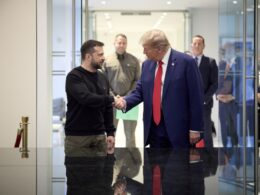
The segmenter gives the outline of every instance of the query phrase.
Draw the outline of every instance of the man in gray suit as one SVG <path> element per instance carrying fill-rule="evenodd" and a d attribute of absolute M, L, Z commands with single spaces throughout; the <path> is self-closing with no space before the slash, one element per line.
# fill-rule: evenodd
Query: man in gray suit
<path fill-rule="evenodd" d="M 127 39 L 126 35 L 122 34 L 117 34 L 115 37 L 114 47 L 115 45 L 115 52 L 108 56 L 105 61 L 104 67 L 104 71 L 109 81 L 110 85 L 110 91 L 111 95 L 118 96 L 116 95 L 123 96 L 128 95 L 134 88 L 135 90 L 136 83 L 140 77 L 140 64 L 137 58 L 130 53 L 126 52 L 127 44 Z M 124 130 L 126 138 L 126 147 L 136 147 L 135 138 L 135 132 L 137 121 L 133 120 L 123 120 L 124 126 Z M 118 124 L 118 119 L 116 119 L 116 109 L 114 109 L 114 124 L 116 128 Z"/>

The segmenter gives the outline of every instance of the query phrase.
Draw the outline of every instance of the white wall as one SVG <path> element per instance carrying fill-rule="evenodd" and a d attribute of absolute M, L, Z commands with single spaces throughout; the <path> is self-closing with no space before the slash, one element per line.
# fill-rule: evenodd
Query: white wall
<path fill-rule="evenodd" d="M 135 56 L 140 59 L 144 59 L 143 49 L 140 43 L 140 39 L 143 34 L 148 31 L 154 28 L 157 28 L 165 32 L 167 36 L 172 47 L 180 51 L 184 51 L 184 42 L 185 38 L 184 27 L 184 16 L 183 12 L 151 12 L 150 15 L 121 15 L 121 12 L 117 11 L 110 11 L 103 12 L 99 11 L 94 13 L 95 18 L 96 32 L 96 38 L 101 41 L 105 43 L 104 50 L 106 56 L 114 52 L 114 43 L 115 35 L 119 33 L 125 33 L 128 39 L 128 44 L 127 51 Z M 107 25 L 108 20 L 111 24 L 111 27 Z M 105 15 L 107 15 L 107 20 Z"/>
<path fill-rule="evenodd" d="M 21 120 L 21 116 L 29 116 L 29 147 L 36 147 L 36 0 L 0 0 L 0 22 L 1 26 L 0 35 L 0 65 L 1 69 L 0 74 L 0 86 L 1 90 L 0 101 L 0 122 L 1 126 L 0 131 L 0 147 L 13 147 L 15 140 L 18 126 Z"/>
<path fill-rule="evenodd" d="M 218 26 L 218 8 L 204 8 L 202 9 L 192 9 L 191 12 L 191 25 L 192 31 L 191 36 L 197 35 L 198 34 L 202 35 L 205 39 L 205 42 L 206 46 L 204 52 L 205 55 L 215 58 L 218 62 L 219 35 Z"/>
<path fill-rule="evenodd" d="M 36 0 L 0 0 L 0 22 L 1 26 L 0 35 L 0 65 L 1 69 L 0 74 L 0 86 L 1 90 L 0 101 L 0 122 L 1 126 L 0 131 L 0 154 L 1 158 L 0 167 L 0 194 L 6 194 L 10 195 L 23 194 L 33 195 L 36 191 L 36 157 L 35 149 L 30 149 L 29 158 L 25 159 L 21 159 L 21 155 L 18 150 L 12 149 L 15 141 L 17 129 L 21 120 L 21 116 L 29 116 L 28 144 L 29 148 L 36 147 L 36 71 Z"/>
<path fill-rule="evenodd" d="M 194 9 L 191 10 L 191 36 L 197 35 L 198 34 L 202 35 L 205 39 L 205 47 L 204 54 L 215 59 L 218 64 L 219 37 L 219 32 L 218 27 L 219 29 L 218 14 L 218 7 L 214 8 L 210 8 Z M 219 102 L 214 99 L 214 106 L 212 112 L 212 118 L 215 123 L 216 128 L 217 132 L 217 141 L 221 140 L 221 137 L 219 127 L 218 107 L 218 103 Z"/>

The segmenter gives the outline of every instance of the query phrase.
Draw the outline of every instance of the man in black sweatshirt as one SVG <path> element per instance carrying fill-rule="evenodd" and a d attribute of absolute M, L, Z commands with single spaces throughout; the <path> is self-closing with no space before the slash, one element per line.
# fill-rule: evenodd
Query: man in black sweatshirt
<path fill-rule="evenodd" d="M 101 71 L 99 71 L 104 61 L 103 43 L 95 40 L 88 40 L 81 46 L 81 58 L 82 62 L 81 66 L 75 68 L 67 75 L 66 82 L 67 108 L 65 130 L 65 153 L 68 157 L 72 154 L 78 156 L 88 153 L 91 151 L 95 154 L 106 155 L 107 147 L 113 146 L 115 141 L 114 137 L 115 129 L 113 122 L 113 103 L 116 99 L 114 97 L 109 95 L 109 85 L 108 81 Z M 88 148 L 94 148 L 91 150 Z"/>

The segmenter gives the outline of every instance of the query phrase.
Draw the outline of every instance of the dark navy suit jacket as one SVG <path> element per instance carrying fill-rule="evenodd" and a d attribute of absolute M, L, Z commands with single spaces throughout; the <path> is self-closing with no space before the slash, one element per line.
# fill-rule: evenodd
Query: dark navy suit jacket
<path fill-rule="evenodd" d="M 204 98 L 204 106 L 211 109 L 213 106 L 213 96 L 216 91 L 218 87 L 218 68 L 215 60 L 206 56 L 203 55 L 200 63 L 199 68 L 202 78 L 203 82 Z"/>
<path fill-rule="evenodd" d="M 172 49 L 171 52 L 168 63 L 164 82 L 162 100 L 162 109 L 167 133 L 171 142 L 173 147 L 189 147 L 189 130 L 199 131 L 203 131 L 203 97 L 202 80 L 197 66 L 195 61 L 192 57 Z M 154 81 L 156 67 L 157 65 L 155 61 L 147 60 L 143 63 L 141 77 L 137 84 L 136 89 L 129 95 L 125 99 L 127 103 L 126 112 L 141 102 L 144 102 L 143 120 L 144 124 L 144 143 L 147 142 L 152 120 L 152 101 Z"/>

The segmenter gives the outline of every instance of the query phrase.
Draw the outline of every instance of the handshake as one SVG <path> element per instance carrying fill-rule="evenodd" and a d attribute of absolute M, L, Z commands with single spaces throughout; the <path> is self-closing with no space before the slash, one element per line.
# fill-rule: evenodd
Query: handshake
<path fill-rule="evenodd" d="M 114 96 L 114 100 L 113 105 L 114 107 L 121 110 L 125 110 L 126 108 L 126 102 L 124 98 L 118 95 L 116 96 Z"/>

